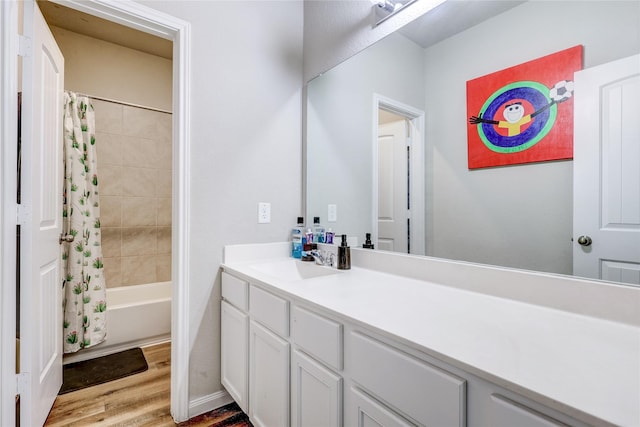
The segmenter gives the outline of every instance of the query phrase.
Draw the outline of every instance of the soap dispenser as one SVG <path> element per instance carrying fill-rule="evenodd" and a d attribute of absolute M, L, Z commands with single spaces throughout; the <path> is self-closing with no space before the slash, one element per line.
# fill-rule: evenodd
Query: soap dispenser
<path fill-rule="evenodd" d="M 337 269 L 342 270 L 347 270 L 351 268 L 350 252 L 350 248 L 347 244 L 347 236 L 345 233 L 342 237 L 341 244 L 338 248 L 338 260 Z"/>
<path fill-rule="evenodd" d="M 366 249 L 374 249 L 374 245 L 371 241 L 371 233 L 366 233 L 366 237 L 365 242 L 362 247 Z"/>

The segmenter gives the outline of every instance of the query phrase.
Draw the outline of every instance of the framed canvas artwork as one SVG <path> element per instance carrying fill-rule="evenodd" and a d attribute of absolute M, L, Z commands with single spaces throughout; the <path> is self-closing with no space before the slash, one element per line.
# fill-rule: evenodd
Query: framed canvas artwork
<path fill-rule="evenodd" d="M 472 169 L 556 160 L 573 158 L 573 74 L 582 68 L 582 45 L 574 47 L 471 80 L 467 81 L 467 110 L 468 168 Z"/>

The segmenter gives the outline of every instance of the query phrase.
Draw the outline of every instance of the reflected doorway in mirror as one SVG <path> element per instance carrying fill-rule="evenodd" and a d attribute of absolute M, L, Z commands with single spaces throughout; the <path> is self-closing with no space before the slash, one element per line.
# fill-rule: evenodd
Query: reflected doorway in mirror
<path fill-rule="evenodd" d="M 374 95 L 373 162 L 373 200 L 372 207 L 373 215 L 372 222 L 374 228 L 372 234 L 375 245 L 378 249 L 404 253 L 425 255 L 424 212 L 424 135 L 423 130 L 424 112 L 418 110 L 380 95 Z"/>

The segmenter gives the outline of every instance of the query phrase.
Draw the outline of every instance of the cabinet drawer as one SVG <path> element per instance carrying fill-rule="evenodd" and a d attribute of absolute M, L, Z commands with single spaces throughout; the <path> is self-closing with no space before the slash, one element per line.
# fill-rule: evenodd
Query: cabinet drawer
<path fill-rule="evenodd" d="M 317 359 L 338 370 L 342 370 L 343 360 L 342 356 L 343 352 L 343 329 L 341 324 L 300 307 L 297 306 L 292 309 L 292 336 L 295 343 Z"/>
<path fill-rule="evenodd" d="M 521 404 L 510 400 L 500 395 L 491 394 L 491 403 L 492 427 L 507 427 L 511 426 L 526 427 L 568 427 L 560 422 Z"/>
<path fill-rule="evenodd" d="M 251 284 L 249 299 L 250 313 L 253 318 L 283 337 L 289 337 L 289 302 L 286 300 L 261 289 Z"/>
<path fill-rule="evenodd" d="M 436 426 L 465 426 L 466 410 L 465 405 L 466 381 L 404 353 L 392 347 L 354 331 L 350 336 L 349 367 L 353 374 L 353 379 L 368 391 L 422 424 Z"/>
<path fill-rule="evenodd" d="M 222 272 L 222 288 L 221 293 L 223 298 L 231 304 L 244 311 L 248 311 L 248 283 L 225 272 Z"/>

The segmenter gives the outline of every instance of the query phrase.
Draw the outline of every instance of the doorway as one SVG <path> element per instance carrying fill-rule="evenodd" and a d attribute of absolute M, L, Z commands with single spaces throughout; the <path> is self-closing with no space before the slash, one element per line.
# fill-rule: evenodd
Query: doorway
<path fill-rule="evenodd" d="M 154 344 L 170 339 L 171 223 L 171 204 L 172 142 L 171 119 L 172 73 L 172 42 L 138 31 L 50 2 L 38 1 L 38 5 L 65 59 L 65 90 L 88 97 L 89 109 L 86 114 L 95 116 L 95 138 L 100 228 L 93 233 L 101 236 L 101 256 L 93 251 L 92 256 L 100 256 L 106 289 L 106 316 L 107 340 L 101 343 L 71 344 L 65 341 L 64 364 L 95 358 L 134 347 Z M 69 312 L 65 316 L 65 340 L 70 332 L 79 329 L 73 322 L 67 323 Z M 134 321 L 135 316 L 149 320 L 144 322 Z"/>
<path fill-rule="evenodd" d="M 398 252 L 425 255 L 424 183 L 425 176 L 424 167 L 424 112 L 394 100 L 376 94 L 374 98 L 373 161 L 373 219 L 373 239 L 378 249 Z"/>
<path fill-rule="evenodd" d="M 104 16 L 133 28 L 152 33 L 173 41 L 174 58 L 172 84 L 174 98 L 172 102 L 173 117 L 172 146 L 173 158 L 172 189 L 172 211 L 173 223 L 172 227 L 173 251 L 171 258 L 173 283 L 181 283 L 180 287 L 173 286 L 172 321 L 172 390 L 172 414 L 177 421 L 188 419 L 188 361 L 189 357 L 187 305 L 188 301 L 189 279 L 186 269 L 187 264 L 189 188 L 187 179 L 189 142 L 188 136 L 189 120 L 189 104 L 187 100 L 189 91 L 188 52 L 190 44 L 190 28 L 188 23 L 137 4 L 131 3 L 105 4 L 101 2 L 54 1 L 93 15 Z M 29 217 L 28 204 L 19 210 L 15 198 L 15 192 L 4 191 L 13 186 L 13 179 L 2 177 L 3 220 L 17 223 L 8 213 L 20 211 Z M 19 21 L 17 7 L 2 7 L 3 18 L 2 40 L 17 39 Z M 13 381 L 2 381 L 2 419 L 11 424 L 15 417 L 13 407 L 16 385 Z M 3 116 L 16 118 L 16 107 L 4 101 L 8 92 L 15 92 L 17 85 L 17 73 L 9 73 L 10 80 L 3 83 Z M 3 62 L 9 70 L 17 66 L 17 54 L 24 54 L 24 49 L 19 50 L 16 44 L 6 44 L 9 49 L 3 51 Z M 8 279 L 18 271 L 12 263 L 13 257 L 2 251 L 2 266 L 13 267 L 2 275 Z M 8 328 L 3 328 L 2 349 L 10 349 L 14 342 L 14 333 L 8 333 Z M 16 163 L 17 153 L 7 150 L 8 156 L 2 159 L 8 171 Z M 32 391 L 19 376 L 14 376 L 14 381 L 18 381 L 18 392 L 27 396 Z M 16 134 L 16 122 L 7 121 L 6 135 Z M 4 307 L 15 303 L 17 296 L 8 292 L 2 292 L 12 297 Z M 8 377 L 7 364 L 3 359 L 2 375 Z M 33 251 L 33 247 L 24 247 L 24 254 L 28 255 Z M 7 318 L 8 311 L 3 310 L 3 319 Z M 6 247 L 5 240 L 3 231 L 3 246 Z M 26 31 L 27 38 L 32 33 Z M 4 232 L 11 227 L 3 227 Z"/>

